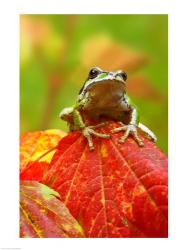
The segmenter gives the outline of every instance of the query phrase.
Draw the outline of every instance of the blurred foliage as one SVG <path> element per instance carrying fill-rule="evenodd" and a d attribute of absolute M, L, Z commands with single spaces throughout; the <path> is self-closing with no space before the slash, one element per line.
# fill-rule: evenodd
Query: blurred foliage
<path fill-rule="evenodd" d="M 140 109 L 141 121 L 143 123 L 153 130 L 158 137 L 158 144 L 167 154 L 168 132 L 168 95 L 167 77 L 168 53 L 167 35 L 168 23 L 167 15 L 20 15 L 20 22 L 20 127 L 21 133 L 29 131 L 59 128 L 67 131 L 67 125 L 57 117 L 62 108 L 69 106 L 75 103 L 78 92 L 86 78 L 90 67 L 94 66 L 98 66 L 106 70 L 113 70 L 124 69 L 128 74 L 127 91 L 137 105 Z"/>

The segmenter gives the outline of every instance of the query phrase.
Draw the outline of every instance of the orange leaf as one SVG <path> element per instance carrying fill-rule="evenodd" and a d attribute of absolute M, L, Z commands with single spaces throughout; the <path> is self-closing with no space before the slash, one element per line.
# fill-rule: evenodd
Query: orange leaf
<path fill-rule="evenodd" d="M 84 46 L 83 50 L 82 63 L 86 68 L 90 68 L 94 65 L 99 65 L 102 69 L 113 70 L 125 69 L 126 70 L 134 70 L 138 68 L 143 66 L 148 63 L 148 58 L 145 54 L 137 52 L 138 51 L 134 50 L 115 41 L 107 35 L 103 34 L 98 36 L 98 35 L 87 40 Z M 92 53 L 89 52 L 92 51 Z"/>
<path fill-rule="evenodd" d="M 58 238 L 71 237 L 84 237 L 83 231 L 81 227 L 78 223 L 72 216 L 62 202 L 55 197 L 59 197 L 58 193 L 46 186 L 42 184 L 35 181 L 22 181 L 20 189 L 20 237 L 37 237 L 41 238 L 52 237 Z"/>
<path fill-rule="evenodd" d="M 134 97 L 148 100 L 160 102 L 163 101 L 163 97 L 161 93 L 149 82 L 146 78 L 139 75 L 134 75 L 128 81 L 128 93 L 130 93 L 129 96 L 134 96 Z"/>
<path fill-rule="evenodd" d="M 44 170 L 46 170 L 50 161 L 52 157 L 55 152 L 55 148 L 58 143 L 60 140 L 65 134 L 66 133 L 60 130 L 47 130 L 45 131 L 40 131 L 27 133 L 21 136 L 20 141 L 20 168 L 21 180 L 25 179 L 25 175 L 27 180 L 29 179 L 32 180 L 40 180 L 43 174 Z"/>

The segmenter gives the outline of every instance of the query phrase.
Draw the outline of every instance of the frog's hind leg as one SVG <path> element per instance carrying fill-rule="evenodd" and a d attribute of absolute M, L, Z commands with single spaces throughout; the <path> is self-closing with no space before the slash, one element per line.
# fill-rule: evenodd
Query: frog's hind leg
<path fill-rule="evenodd" d="M 67 121 L 68 123 L 71 119 L 72 121 L 73 115 L 73 109 L 74 111 L 73 107 L 67 107 L 69 108 L 65 108 L 60 112 L 59 117 L 60 118 L 63 120 Z"/>
<path fill-rule="evenodd" d="M 143 124 L 141 123 L 139 123 L 138 126 L 138 130 L 140 130 L 140 133 L 144 134 L 148 139 L 154 142 L 158 141 L 157 140 L 157 138 L 154 133 Z"/>

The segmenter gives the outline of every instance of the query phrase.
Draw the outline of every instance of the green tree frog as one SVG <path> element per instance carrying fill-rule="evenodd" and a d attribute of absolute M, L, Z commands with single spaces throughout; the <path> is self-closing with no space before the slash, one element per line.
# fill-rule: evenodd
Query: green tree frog
<path fill-rule="evenodd" d="M 108 72 L 101 69 L 97 67 L 93 67 L 90 71 L 88 76 L 80 91 L 75 105 L 71 107 L 63 109 L 60 114 L 60 118 L 68 122 L 70 126 L 70 130 L 80 130 L 87 140 L 90 150 L 94 150 L 94 146 L 92 136 L 104 138 L 109 138 L 109 135 L 96 132 L 95 129 L 101 127 L 107 123 L 100 123 L 94 126 L 90 126 L 85 123 L 85 116 L 95 119 L 99 119 L 99 117 L 104 115 L 113 120 L 120 122 L 121 126 L 112 130 L 111 132 L 114 133 L 121 131 L 124 131 L 124 133 L 120 140 L 120 143 L 124 143 L 127 137 L 131 135 L 138 144 L 140 146 L 144 146 L 142 141 L 138 135 L 138 131 L 142 132 L 151 140 L 155 142 L 157 139 L 153 132 L 151 131 L 144 125 L 139 122 L 139 115 L 136 106 L 132 102 L 128 96 L 126 92 L 126 86 L 127 74 L 121 70 L 114 72 Z"/>

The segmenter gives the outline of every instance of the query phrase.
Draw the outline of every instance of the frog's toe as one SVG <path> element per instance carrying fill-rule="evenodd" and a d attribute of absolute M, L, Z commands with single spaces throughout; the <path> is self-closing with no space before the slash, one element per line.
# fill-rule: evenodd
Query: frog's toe
<path fill-rule="evenodd" d="M 109 139 L 110 137 L 110 135 L 108 134 L 102 134 L 97 132 L 93 130 L 92 129 L 91 134 L 92 134 L 98 137 L 103 138 Z"/>
<path fill-rule="evenodd" d="M 101 123 L 100 123 L 96 125 L 93 126 L 89 126 L 89 128 L 93 129 L 102 127 L 106 125 L 107 123 L 108 122 L 103 122 Z"/>
<path fill-rule="evenodd" d="M 87 139 L 90 150 L 93 151 L 94 149 L 93 141 L 92 138 L 89 128 L 87 128 L 87 127 L 83 129 L 82 132 L 82 133 L 85 137 Z"/>
<path fill-rule="evenodd" d="M 86 138 L 87 139 L 90 150 L 92 151 L 94 150 L 94 146 L 92 138 L 92 135 L 97 136 L 95 137 L 106 138 L 106 139 L 110 138 L 110 135 L 106 134 L 99 133 L 94 130 L 93 128 L 94 128 L 98 127 L 97 128 L 101 126 L 101 124 L 95 126 L 91 126 L 85 127 L 82 131 L 82 133 Z"/>
<path fill-rule="evenodd" d="M 138 137 L 137 129 L 136 125 L 132 124 L 128 124 L 130 125 L 125 125 L 121 127 L 113 129 L 111 132 L 114 133 L 122 131 L 125 131 L 125 134 L 120 138 L 119 142 L 122 144 L 123 144 L 129 135 L 133 135 L 132 136 L 136 142 L 137 142 L 140 147 L 143 147 L 144 145 L 143 141 Z"/>
<path fill-rule="evenodd" d="M 132 131 L 131 133 L 133 137 L 140 147 L 143 147 L 144 145 L 143 141 L 138 137 L 138 135 L 137 131 Z"/>
<path fill-rule="evenodd" d="M 111 130 L 111 133 L 114 133 L 122 131 L 126 131 L 128 126 L 127 125 L 123 125 L 122 127 L 115 128 Z"/>
<path fill-rule="evenodd" d="M 130 130 L 131 129 L 127 128 L 125 133 L 120 139 L 119 141 L 122 145 L 123 144 L 129 135 L 130 134 Z M 121 131 L 121 130 L 120 129 L 120 131 Z"/>
<path fill-rule="evenodd" d="M 104 134 L 96 132 L 94 129 L 102 127 L 106 125 L 107 123 L 108 122 L 104 122 L 100 123 L 96 125 L 92 126 L 88 126 L 87 129 L 88 129 L 90 134 L 94 135 L 101 138 L 110 138 L 110 135 L 108 134 Z"/>

